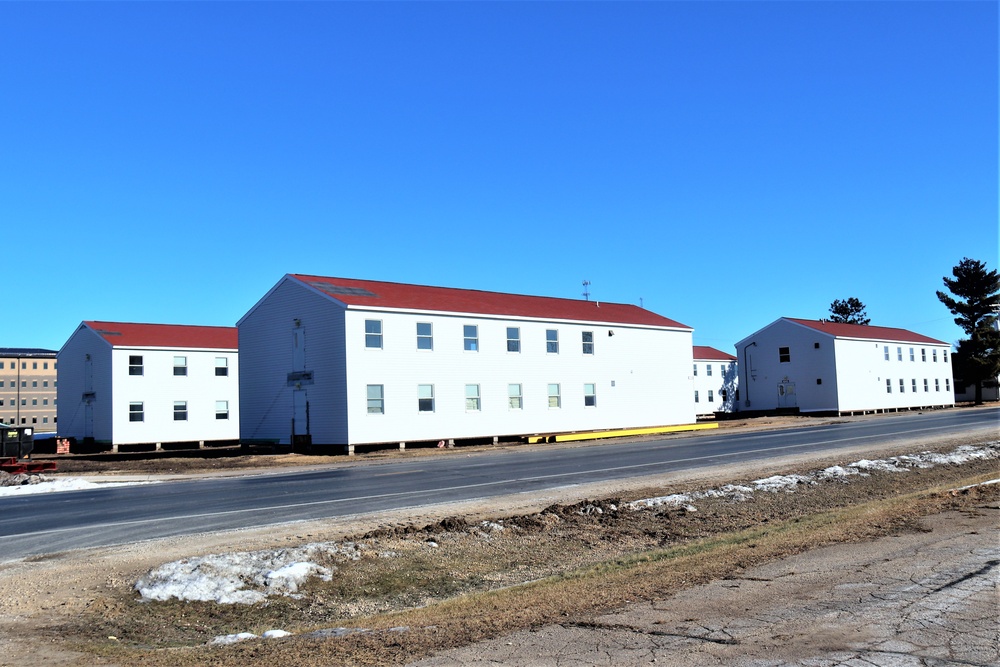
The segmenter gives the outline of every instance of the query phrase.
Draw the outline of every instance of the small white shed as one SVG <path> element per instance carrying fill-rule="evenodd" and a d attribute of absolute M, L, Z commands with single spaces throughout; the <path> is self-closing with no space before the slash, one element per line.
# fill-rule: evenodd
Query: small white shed
<path fill-rule="evenodd" d="M 790 318 L 781 318 L 737 343 L 740 395 L 738 409 L 742 411 L 782 410 L 850 414 L 954 406 L 950 347 L 947 343 L 903 329 Z"/>
<path fill-rule="evenodd" d="M 283 277 L 238 323 L 241 364 L 241 437 L 244 442 L 267 441 L 283 444 L 343 445 L 440 441 L 694 423 L 689 377 L 692 360 L 691 328 L 636 306 L 374 281 L 290 274 Z"/>
<path fill-rule="evenodd" d="M 60 437 L 109 445 L 116 449 L 120 445 L 150 444 L 158 447 L 171 443 L 202 445 L 206 443 L 237 442 L 239 435 L 239 363 L 236 328 L 203 326 L 86 321 L 77 328 L 58 353 L 58 432 Z"/>

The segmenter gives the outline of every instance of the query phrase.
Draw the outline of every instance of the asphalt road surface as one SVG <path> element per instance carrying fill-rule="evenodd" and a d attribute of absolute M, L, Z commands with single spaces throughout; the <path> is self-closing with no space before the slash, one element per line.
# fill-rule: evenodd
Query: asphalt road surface
<path fill-rule="evenodd" d="M 1000 408 L 913 413 L 782 430 L 726 433 L 605 444 L 574 448 L 479 451 L 462 456 L 458 451 L 439 458 L 426 456 L 407 461 L 219 478 L 202 478 L 146 485 L 0 498 L 0 561 L 85 547 L 116 545 L 149 539 L 367 513 L 628 478 L 798 454 L 898 441 L 902 444 L 915 438 L 996 430 L 1000 420 Z"/>

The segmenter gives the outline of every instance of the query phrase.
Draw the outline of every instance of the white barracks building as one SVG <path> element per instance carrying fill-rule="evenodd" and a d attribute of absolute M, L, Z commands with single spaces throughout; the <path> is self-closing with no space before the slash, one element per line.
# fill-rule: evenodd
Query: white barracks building
<path fill-rule="evenodd" d="M 183 443 L 188 446 L 237 441 L 239 436 L 239 370 L 236 328 L 86 321 L 81 324 L 59 351 L 58 422 L 60 437 L 117 447 L 122 445 Z"/>
<path fill-rule="evenodd" d="M 692 361 L 692 329 L 637 306 L 361 280 L 287 274 L 238 322 L 240 357 L 240 432 L 243 443 L 267 441 L 282 444 L 344 445 L 418 442 L 513 437 L 531 434 L 694 423 L 695 419 L 689 378 Z"/>
<path fill-rule="evenodd" d="M 891 411 L 954 406 L 950 344 L 903 329 L 787 318 L 782 318 L 737 343 L 740 400 L 737 409 L 747 411 L 784 409 L 803 412 L 826 412 L 844 414 Z"/>

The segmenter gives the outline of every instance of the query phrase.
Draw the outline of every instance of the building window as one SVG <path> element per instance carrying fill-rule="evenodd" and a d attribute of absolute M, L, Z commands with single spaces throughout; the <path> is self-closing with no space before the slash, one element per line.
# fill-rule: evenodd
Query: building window
<path fill-rule="evenodd" d="M 48 362 L 43 362 L 43 370 L 48 370 Z"/>
<path fill-rule="evenodd" d="M 948 351 L 946 350 L 942 350 L 942 352 L 943 362 L 947 363 L 948 361 Z"/>
<path fill-rule="evenodd" d="M 32 398 L 32 406 L 37 406 L 38 402 L 38 399 L 36 398 Z"/>
<path fill-rule="evenodd" d="M 933 350 L 932 351 L 932 360 L 935 364 L 937 361 L 937 350 L 935 349 Z"/>
<path fill-rule="evenodd" d="M 43 416 L 42 421 L 43 424 L 47 424 L 48 422 L 48 418 L 47 416 Z"/>
<path fill-rule="evenodd" d="M 892 389 L 891 380 L 887 378 L 886 383 L 886 389 L 887 393 L 891 394 L 892 393 Z"/>
<path fill-rule="evenodd" d="M 478 325 L 463 325 L 464 345 L 464 350 L 469 351 L 478 351 Z"/>
<path fill-rule="evenodd" d="M 418 412 L 434 412 L 434 386 L 430 384 L 418 385 Z"/>
<path fill-rule="evenodd" d="M 924 348 L 921 349 L 921 353 L 922 361 L 925 362 L 926 362 L 927 358 L 926 353 L 926 349 Z"/>
<path fill-rule="evenodd" d="M 912 362 L 916 361 L 915 360 L 915 351 L 913 347 L 909 347 L 909 360 Z"/>
<path fill-rule="evenodd" d="M 940 391 L 939 379 L 935 379 L 935 391 L 938 392 Z"/>
<path fill-rule="evenodd" d="M 696 378 L 698 375 L 698 366 L 696 362 L 694 365 L 693 363 L 693 374 Z"/>
<path fill-rule="evenodd" d="M 185 356 L 175 356 L 173 359 L 173 376 L 187 376 L 187 360 Z"/>
<path fill-rule="evenodd" d="M 380 349 L 383 347 L 382 332 L 382 320 L 365 320 L 365 342 L 366 348 L 376 348 Z"/>
<path fill-rule="evenodd" d="M 129 356 L 129 375 L 138 376 L 143 376 L 143 357 L 140 355 Z"/>
<path fill-rule="evenodd" d="M 144 411 L 143 402 L 130 402 L 129 407 L 129 422 L 144 422 Z"/>
<path fill-rule="evenodd" d="M 37 362 L 32 362 L 32 370 L 37 370 L 38 366 Z"/>
<path fill-rule="evenodd" d="M 582 331 L 582 348 L 583 354 L 594 355 L 594 348 L 593 331 Z"/>
<path fill-rule="evenodd" d="M 950 384 L 950 380 L 949 378 L 945 378 L 945 385 L 946 391 L 951 391 Z"/>
<path fill-rule="evenodd" d="M 423 350 L 433 350 L 433 329 L 431 323 L 417 323 L 417 348 Z"/>
<path fill-rule="evenodd" d="M 713 390 L 708 390 L 708 392 L 707 399 L 709 403 L 713 403 L 714 401 L 714 394 Z"/>
<path fill-rule="evenodd" d="M 520 329 L 517 327 L 506 327 L 507 347 L 507 351 L 518 353 L 520 352 Z"/>
<path fill-rule="evenodd" d="M 521 384 L 508 384 L 508 399 L 509 409 L 516 410 L 522 409 L 522 388 Z"/>
<path fill-rule="evenodd" d="M 228 376 L 228 359 L 225 357 L 215 357 L 215 375 L 220 377 L 223 376 Z"/>
<path fill-rule="evenodd" d="M 367 414 L 384 414 L 384 385 L 367 385 Z"/>
<path fill-rule="evenodd" d="M 45 380 L 43 382 L 43 388 L 47 388 L 48 386 L 48 382 L 49 381 Z"/>
<path fill-rule="evenodd" d="M 549 408 L 560 408 L 561 405 L 560 384 L 548 384 L 547 393 L 548 391 L 548 404 Z"/>
<path fill-rule="evenodd" d="M 897 347 L 897 358 L 898 362 L 903 360 L 903 356 L 902 349 L 901 347 Z"/>
<path fill-rule="evenodd" d="M 174 401 L 173 406 L 173 417 L 174 421 L 187 421 L 188 417 L 187 405 L 187 401 Z"/>
<path fill-rule="evenodd" d="M 904 379 L 901 378 L 899 381 L 899 389 L 900 393 L 905 393 L 905 383 Z"/>
<path fill-rule="evenodd" d="M 929 383 L 927 379 L 924 379 L 923 384 L 925 393 L 929 392 Z"/>
<path fill-rule="evenodd" d="M 557 354 L 559 351 L 558 330 L 546 330 L 546 349 L 547 353 Z"/>
<path fill-rule="evenodd" d="M 816 380 L 816 384 L 818 385 L 822 385 L 822 378 L 817 378 Z"/>
<path fill-rule="evenodd" d="M 706 364 L 706 376 L 711 377 L 712 375 L 712 368 L 711 364 Z"/>
<path fill-rule="evenodd" d="M 886 361 L 890 360 L 889 346 L 884 346 L 884 358 Z"/>
<path fill-rule="evenodd" d="M 699 403 L 700 401 L 700 395 L 698 390 L 695 390 L 694 395 L 694 399 L 695 403 Z"/>
<path fill-rule="evenodd" d="M 912 379 L 912 391 L 913 393 L 917 393 L 918 389 L 917 388 L 917 381 L 916 379 Z"/>
<path fill-rule="evenodd" d="M 477 384 L 467 384 L 465 387 L 465 407 L 466 411 L 480 411 L 481 407 L 480 394 L 480 386 Z"/>
<path fill-rule="evenodd" d="M 790 363 L 790 347 L 779 347 L 779 363 Z"/>
<path fill-rule="evenodd" d="M 215 418 L 218 420 L 229 420 L 229 413 L 228 400 L 219 400 L 215 402 Z"/>
<path fill-rule="evenodd" d="M 38 385 L 37 380 L 33 380 L 32 383 L 32 388 L 37 388 Z"/>
<path fill-rule="evenodd" d="M 596 407 L 596 384 L 590 383 L 584 383 L 584 403 L 585 407 Z"/>

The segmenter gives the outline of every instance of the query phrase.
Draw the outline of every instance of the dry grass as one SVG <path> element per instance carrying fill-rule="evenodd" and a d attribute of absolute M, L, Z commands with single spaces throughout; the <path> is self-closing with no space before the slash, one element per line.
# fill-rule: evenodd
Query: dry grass
<path fill-rule="evenodd" d="M 235 665 L 275 663 L 305 665 L 398 665 L 443 650 L 522 629 L 566 621 L 580 622 L 633 601 L 664 598 L 685 588 L 737 573 L 746 568 L 826 544 L 865 540 L 919 527 L 919 517 L 945 510 L 998 502 L 1000 484 L 952 494 L 945 491 L 997 476 L 995 460 L 853 479 L 851 483 L 827 482 L 791 493 L 757 494 L 751 502 L 699 501 L 697 513 L 674 509 L 634 512 L 610 511 L 610 504 L 621 505 L 621 498 L 586 501 L 572 506 L 554 506 L 536 514 L 503 519 L 503 531 L 482 529 L 457 518 L 429 526 L 402 526 L 350 538 L 365 545 L 366 558 L 334 564 L 339 568 L 332 582 L 311 584 L 303 599 L 276 598 L 257 605 L 219 605 L 212 603 L 142 603 L 130 589 L 97 598 L 79 621 L 52 629 L 53 634 L 68 639 L 98 662 L 137 665 Z M 245 631 L 259 633 L 276 627 L 295 632 L 295 638 L 248 642 L 222 648 L 203 645 L 214 636 Z M 364 628 L 368 631 L 337 638 L 308 637 L 307 632 L 338 627 Z M 632 495 L 632 499 L 688 489 L 648 489 Z M 588 505 L 609 509 L 602 513 L 582 512 Z"/>

